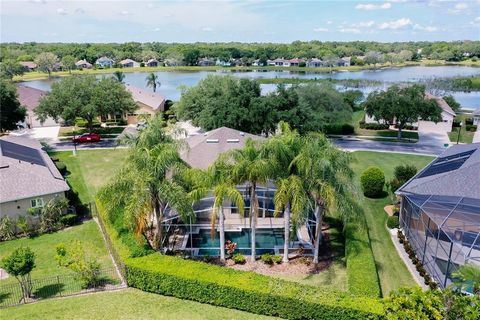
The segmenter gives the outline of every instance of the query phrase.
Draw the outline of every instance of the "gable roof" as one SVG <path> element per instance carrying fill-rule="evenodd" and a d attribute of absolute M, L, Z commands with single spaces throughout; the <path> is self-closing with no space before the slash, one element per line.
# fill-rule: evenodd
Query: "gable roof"
<path fill-rule="evenodd" d="M 40 99 L 44 96 L 46 92 L 38 89 L 25 86 L 21 85 L 20 84 L 17 88 L 18 99 L 21 105 L 27 108 L 27 110 L 32 111 L 38 106 Z"/>
<path fill-rule="evenodd" d="M 24 67 L 31 69 L 35 69 L 37 66 L 37 64 L 35 62 L 31 61 L 21 61 L 18 63 Z"/>
<path fill-rule="evenodd" d="M 426 91 L 425 96 L 426 98 L 435 100 L 438 106 L 444 111 L 454 116 L 456 115 L 455 113 L 444 99 L 440 97 L 435 96 L 427 92 Z"/>
<path fill-rule="evenodd" d="M 413 194 L 432 195 L 451 196 L 466 197 L 480 199 L 480 143 L 472 143 L 474 144 L 456 145 L 449 148 L 444 153 L 418 173 L 409 181 L 400 188 L 396 193 L 399 194 Z"/>
<path fill-rule="evenodd" d="M 157 93 L 149 92 L 137 87 L 127 84 L 126 89 L 131 93 L 133 98 L 135 102 L 143 104 L 151 108 L 156 111 L 163 111 L 166 98 Z"/>
<path fill-rule="evenodd" d="M 127 58 L 128 59 L 125 59 L 121 61 L 120 60 L 120 64 L 123 64 L 134 63 L 132 64 L 139 63 L 131 59 Z"/>
<path fill-rule="evenodd" d="M 101 57 L 96 60 L 96 63 L 108 62 L 112 62 L 113 64 L 113 60 L 105 56 L 103 56 Z"/>
<path fill-rule="evenodd" d="M 198 135 L 188 137 L 186 140 L 190 150 L 183 151 L 181 154 L 182 159 L 192 167 L 197 168 L 206 169 L 217 159 L 219 155 L 230 150 L 243 148 L 247 139 L 250 138 L 259 141 L 266 139 L 263 137 L 243 132 L 233 129 L 225 127 L 221 127 L 211 131 Z"/>
<path fill-rule="evenodd" d="M 81 59 L 83 60 L 79 60 L 74 64 L 77 66 L 85 65 L 89 66 L 93 66 L 87 61 L 85 60 L 87 59 Z"/>
<path fill-rule="evenodd" d="M 46 153 L 41 148 L 40 143 L 36 140 L 28 138 L 13 136 L 0 137 L 0 182 L 0 203 L 6 202 L 61 192 L 68 191 L 69 187 L 60 173 Z"/>

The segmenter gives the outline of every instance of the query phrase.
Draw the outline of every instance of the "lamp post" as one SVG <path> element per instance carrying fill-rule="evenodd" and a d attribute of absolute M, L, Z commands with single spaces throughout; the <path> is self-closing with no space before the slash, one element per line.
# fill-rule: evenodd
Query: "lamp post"
<path fill-rule="evenodd" d="M 73 143 L 74 145 L 73 156 L 76 156 L 77 154 L 77 149 L 76 134 L 76 124 L 74 127 L 74 132 Z"/>
<path fill-rule="evenodd" d="M 456 144 L 458 145 L 460 136 L 461 129 L 463 125 L 463 122 L 460 122 L 460 126 L 458 131 L 457 140 Z"/>

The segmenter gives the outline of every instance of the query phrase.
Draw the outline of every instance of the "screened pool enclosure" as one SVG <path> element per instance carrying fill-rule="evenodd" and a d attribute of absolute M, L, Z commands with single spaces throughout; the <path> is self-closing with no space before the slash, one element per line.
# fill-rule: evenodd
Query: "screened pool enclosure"
<path fill-rule="evenodd" d="M 437 282 L 441 287 L 445 287 L 452 283 L 452 274 L 461 266 L 467 263 L 472 263 L 480 266 L 480 199 L 464 197 L 412 194 L 405 194 L 403 198 L 400 219 L 400 225 L 426 270 Z M 480 188 L 477 183 L 473 188 Z"/>

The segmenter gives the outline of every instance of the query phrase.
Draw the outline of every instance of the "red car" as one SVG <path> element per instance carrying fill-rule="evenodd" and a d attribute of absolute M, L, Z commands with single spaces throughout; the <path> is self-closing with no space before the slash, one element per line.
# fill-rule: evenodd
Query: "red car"
<path fill-rule="evenodd" d="M 77 143 L 90 142 L 97 142 L 101 140 L 101 136 L 99 134 L 95 133 L 86 133 L 79 136 L 72 138 L 72 141 Z"/>

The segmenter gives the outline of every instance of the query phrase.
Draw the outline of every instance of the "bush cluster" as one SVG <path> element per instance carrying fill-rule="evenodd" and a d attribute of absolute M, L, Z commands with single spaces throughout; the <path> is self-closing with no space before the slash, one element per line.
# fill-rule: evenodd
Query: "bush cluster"
<path fill-rule="evenodd" d="M 359 125 L 361 129 L 374 130 L 386 130 L 390 127 L 389 126 L 388 124 L 372 123 L 365 123 L 364 121 L 360 121 L 359 124 Z"/>
<path fill-rule="evenodd" d="M 361 183 L 363 192 L 366 197 L 377 197 L 382 195 L 385 182 L 385 176 L 383 172 L 380 168 L 376 167 L 369 167 L 362 173 L 361 178 Z"/>
<path fill-rule="evenodd" d="M 377 319 L 383 317 L 383 307 L 380 300 L 366 297 L 355 297 L 348 294 L 289 282 L 249 272 L 245 272 L 219 266 L 186 260 L 175 257 L 154 254 L 147 256 L 128 260 L 126 264 L 127 270 L 127 278 L 129 285 L 144 291 L 177 297 L 229 308 L 237 309 L 259 314 L 276 316 L 288 319 Z"/>
<path fill-rule="evenodd" d="M 245 256 L 240 253 L 236 253 L 232 256 L 232 260 L 236 263 L 234 264 L 244 264 L 246 263 L 246 259 Z"/>
<path fill-rule="evenodd" d="M 399 226 L 399 218 L 396 216 L 389 216 L 387 219 L 387 227 L 390 229 L 398 228 Z"/>
<path fill-rule="evenodd" d="M 349 124 L 333 124 L 329 125 L 325 125 L 322 129 L 323 134 L 333 134 L 346 135 L 353 134 L 354 132 L 354 126 L 353 126 Z"/>
<path fill-rule="evenodd" d="M 477 126 L 472 124 L 473 125 L 466 125 L 466 131 L 473 132 L 477 131 Z"/>
<path fill-rule="evenodd" d="M 62 175 L 65 175 L 67 172 L 67 168 L 65 164 L 66 163 L 60 162 L 62 161 L 59 161 L 55 162 L 55 164 L 56 167 Z"/>

